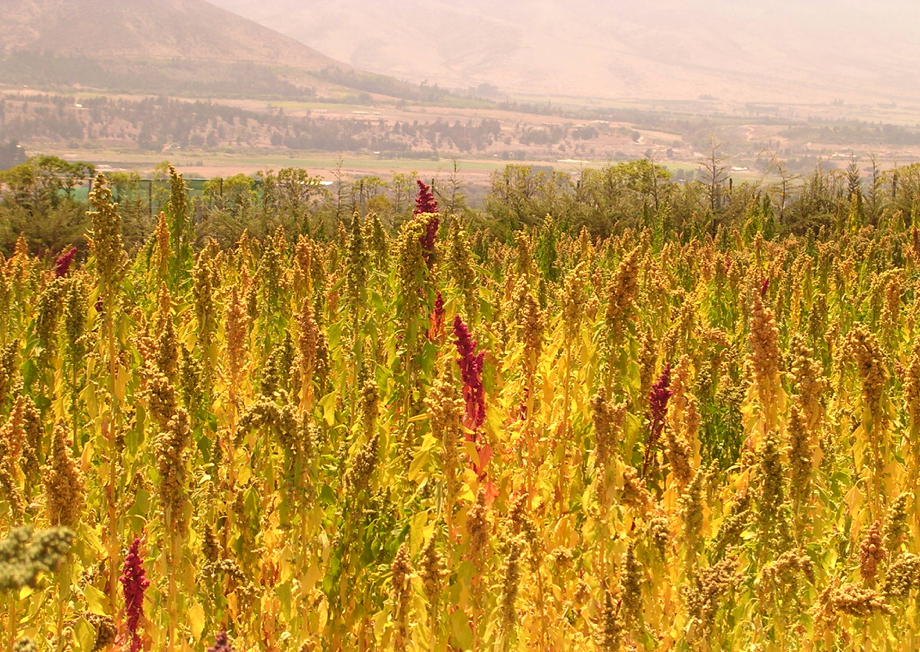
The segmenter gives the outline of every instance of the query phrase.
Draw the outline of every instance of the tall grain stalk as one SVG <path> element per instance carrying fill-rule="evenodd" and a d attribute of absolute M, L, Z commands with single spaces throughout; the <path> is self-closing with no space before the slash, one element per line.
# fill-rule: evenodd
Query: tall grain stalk
<path fill-rule="evenodd" d="M 563 401 L 563 415 L 555 439 L 555 455 L 559 466 L 556 485 L 556 500 L 560 515 L 567 507 L 565 496 L 565 486 L 568 476 L 568 446 L 570 426 L 571 394 L 573 379 L 572 369 L 574 344 L 580 331 L 586 297 L 584 289 L 587 283 L 586 264 L 582 261 L 566 275 L 563 283 L 562 310 L 561 316 L 563 332 L 564 352 Z"/>
<path fill-rule="evenodd" d="M 105 492 L 107 509 L 106 544 L 109 559 L 107 589 L 111 604 L 116 605 L 119 558 L 117 475 L 117 432 L 120 415 L 120 403 L 117 389 L 118 383 L 118 369 L 115 324 L 115 314 L 118 286 L 123 276 L 126 257 L 122 243 L 121 228 L 121 219 L 104 176 L 100 174 L 96 179 L 93 190 L 90 195 L 92 230 L 89 236 L 90 246 L 95 259 L 95 268 L 103 314 L 102 326 L 103 356 L 107 369 L 106 381 L 109 404 L 108 418 L 103 418 L 102 431 L 108 454 L 108 473 Z M 120 621 L 120 611 L 115 620 Z"/>

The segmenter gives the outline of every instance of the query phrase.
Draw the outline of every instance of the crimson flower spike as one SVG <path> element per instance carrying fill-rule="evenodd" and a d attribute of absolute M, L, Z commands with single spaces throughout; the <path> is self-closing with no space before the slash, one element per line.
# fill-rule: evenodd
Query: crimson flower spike
<path fill-rule="evenodd" d="M 139 629 L 144 616 L 143 604 L 145 592 L 150 583 L 146 576 L 139 550 L 141 540 L 135 537 L 126 556 L 120 581 L 123 587 L 123 592 L 127 617 L 127 631 L 130 638 L 130 652 L 138 652 L 143 649 L 143 641 Z"/>
<path fill-rule="evenodd" d="M 646 447 L 642 472 L 642 478 L 648 472 L 654 450 L 663 431 L 668 402 L 673 393 L 669 388 L 670 382 L 670 365 L 666 364 L 659 379 L 654 384 L 649 395 L 649 432 Z"/>
<path fill-rule="evenodd" d="M 434 308 L 430 316 L 430 327 L 428 333 L 428 340 L 440 344 L 444 336 L 445 319 L 444 299 L 441 292 L 437 290 L 435 301 Z"/>
<path fill-rule="evenodd" d="M 229 641 L 229 639 L 225 631 L 217 634 L 214 645 L 208 649 L 208 652 L 235 652 Z"/>
<path fill-rule="evenodd" d="M 60 255 L 55 262 L 55 278 L 61 278 L 66 276 L 74 259 L 77 249 L 76 247 L 71 247 L 68 251 Z"/>
<path fill-rule="evenodd" d="M 435 242 L 439 227 L 438 204 L 429 186 L 420 180 L 417 180 L 419 190 L 416 202 L 415 215 L 429 214 L 425 232 L 418 240 L 424 253 L 426 264 L 429 270 L 433 267 Z"/>
<path fill-rule="evenodd" d="M 476 352 L 477 342 L 472 339 L 468 329 L 458 314 L 454 319 L 453 332 L 458 353 L 457 361 L 460 368 L 463 385 L 463 396 L 465 403 L 465 413 L 462 424 L 468 429 L 467 440 L 473 442 L 477 453 L 477 459 L 470 459 L 471 469 L 475 472 L 485 491 L 487 501 L 490 505 L 498 495 L 498 490 L 490 479 L 486 470 L 493 455 L 492 448 L 486 440 L 481 429 L 485 421 L 485 402 L 482 375 L 484 359 L 484 352 Z"/>
<path fill-rule="evenodd" d="M 435 214 L 439 212 L 438 203 L 431 190 L 431 187 L 419 179 L 417 181 L 418 189 L 418 194 L 416 200 L 416 207 L 413 214 L 433 213 Z"/>
<path fill-rule="evenodd" d="M 460 316 L 456 315 L 454 320 L 453 333 L 456 338 L 455 342 L 459 356 L 457 361 L 461 371 L 461 377 L 464 384 L 463 393 L 466 408 L 464 420 L 464 426 L 475 433 L 485 422 L 485 411 L 484 388 L 482 382 L 482 374 L 484 358 L 484 352 L 476 352 L 477 342 L 473 340 L 467 327 L 463 322 Z"/>

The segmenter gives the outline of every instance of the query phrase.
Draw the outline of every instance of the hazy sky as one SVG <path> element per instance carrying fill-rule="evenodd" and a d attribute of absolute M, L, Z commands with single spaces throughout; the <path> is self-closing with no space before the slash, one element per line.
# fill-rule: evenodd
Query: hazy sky
<path fill-rule="evenodd" d="M 217 4 L 295 38 L 332 57 L 367 70 L 459 88 L 486 82 L 515 93 L 691 98 L 704 94 L 742 100 L 824 101 L 831 97 L 920 100 L 920 2 L 899 0 L 864 1 L 842 0 L 646 0 L 642 2 L 616 2 L 597 0 L 337 0 L 211 0 Z"/>

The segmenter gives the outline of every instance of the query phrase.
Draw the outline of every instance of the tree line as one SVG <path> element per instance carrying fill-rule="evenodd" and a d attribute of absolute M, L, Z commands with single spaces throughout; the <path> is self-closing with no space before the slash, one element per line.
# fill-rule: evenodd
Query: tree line
<path fill-rule="evenodd" d="M 792 175 L 777 161 L 776 183 L 732 183 L 721 158 L 714 156 L 691 181 L 675 180 L 667 169 L 646 159 L 582 170 L 577 174 L 514 163 L 494 172 L 484 193 L 463 182 L 457 168 L 432 183 L 447 220 L 456 215 L 486 239 L 508 240 L 518 230 L 545 227 L 607 238 L 629 229 L 651 229 L 668 238 L 715 237 L 735 229 L 743 233 L 762 232 L 767 239 L 789 233 L 801 235 L 894 222 L 909 227 L 920 217 L 920 163 L 883 172 L 873 167 L 866 176 L 854 163 L 846 172 L 818 167 L 809 175 Z M 292 236 L 305 233 L 315 238 L 333 238 L 353 214 L 373 214 L 393 233 L 412 215 L 415 174 L 394 173 L 391 177 L 368 176 L 350 179 L 336 169 L 331 186 L 301 168 L 209 179 L 193 197 L 181 176 L 167 163 L 159 165 L 151 181 L 143 181 L 135 172 L 117 172 L 108 176 L 122 218 L 126 245 L 139 248 L 148 238 L 159 214 L 173 197 L 182 195 L 200 242 L 213 239 L 221 246 L 231 246 L 246 232 L 253 237 L 268 237 L 280 227 Z M 37 156 L 0 174 L 0 250 L 10 253 L 21 235 L 33 251 L 52 255 L 70 246 L 84 247 L 88 222 L 85 205 L 75 189 L 86 186 L 96 172 L 91 164 L 65 161 L 51 156 Z"/>

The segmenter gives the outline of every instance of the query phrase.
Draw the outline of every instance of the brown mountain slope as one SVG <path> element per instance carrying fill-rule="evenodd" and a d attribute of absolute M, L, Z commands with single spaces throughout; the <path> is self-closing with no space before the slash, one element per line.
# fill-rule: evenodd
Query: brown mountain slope
<path fill-rule="evenodd" d="M 332 65 L 347 67 L 293 39 L 201 0 L 84 0 L 78 3 L 59 0 L 0 0 L 0 53 L 5 54 L 19 50 L 38 51 L 59 56 L 77 56 L 106 59 L 125 58 L 153 60 L 177 58 L 196 61 L 247 62 L 285 66 L 307 70 L 317 70 Z"/>
<path fill-rule="evenodd" d="M 285 33 L 329 55 L 362 68 L 415 81 L 427 80 L 450 86 L 468 86 L 489 82 L 508 92 L 544 95 L 673 99 L 694 99 L 705 94 L 728 100 L 778 102 L 920 100 L 920 4 L 912 0 L 772 0 L 766 3 L 749 0 L 391 0 L 337 0 L 212 0 L 219 5 Z"/>

